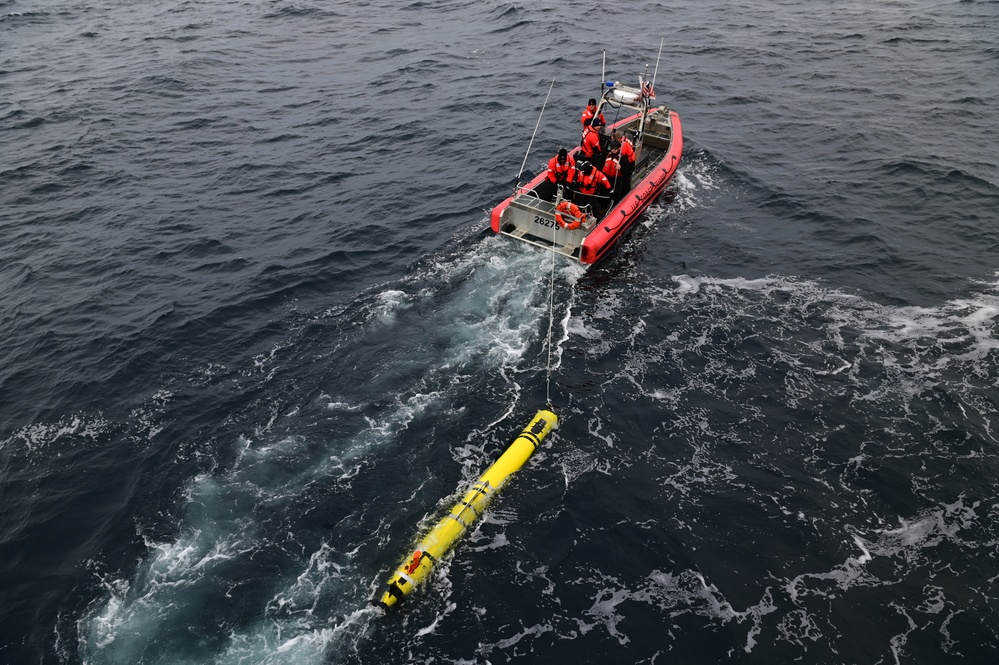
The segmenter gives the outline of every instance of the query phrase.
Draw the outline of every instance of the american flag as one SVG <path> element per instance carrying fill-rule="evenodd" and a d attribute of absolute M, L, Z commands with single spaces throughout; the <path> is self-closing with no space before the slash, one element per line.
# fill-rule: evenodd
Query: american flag
<path fill-rule="evenodd" d="M 655 98 L 655 93 L 653 88 L 653 84 L 649 81 L 643 78 L 641 82 L 642 92 L 643 96 L 650 98 Z"/>

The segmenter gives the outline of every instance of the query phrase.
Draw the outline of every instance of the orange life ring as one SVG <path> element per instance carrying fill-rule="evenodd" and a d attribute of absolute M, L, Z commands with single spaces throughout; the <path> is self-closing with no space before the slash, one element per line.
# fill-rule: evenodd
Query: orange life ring
<path fill-rule="evenodd" d="M 586 216 L 577 205 L 568 201 L 562 201 L 556 207 L 555 220 L 560 226 L 569 230 L 574 230 L 579 228 L 581 224 L 585 222 Z M 573 221 L 566 223 L 563 213 L 567 216 L 574 218 Z"/>

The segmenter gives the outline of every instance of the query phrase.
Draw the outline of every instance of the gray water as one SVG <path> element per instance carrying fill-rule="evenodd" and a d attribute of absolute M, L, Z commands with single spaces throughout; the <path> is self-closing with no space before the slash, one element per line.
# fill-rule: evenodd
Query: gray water
<path fill-rule="evenodd" d="M 751 662 L 862 663 L 993 662 L 999 645 L 996 476 L 999 333 L 999 171 L 994 130 L 999 124 L 997 2 L 644 2 L 612 6 L 578 2 L 478 3 L 98 2 L 88 5 L 0 1 L 0 288 L 0 663 L 688 663 Z M 632 82 L 654 63 L 663 39 L 656 93 L 682 117 L 686 151 L 673 183 L 610 257 L 588 270 L 488 232 L 488 212 L 510 193 L 551 82 L 556 80 L 526 165 L 532 172 L 578 136 L 578 114 L 604 78 Z M 404 611 L 385 616 L 367 603 L 417 538 L 550 397 L 562 424 Z"/>

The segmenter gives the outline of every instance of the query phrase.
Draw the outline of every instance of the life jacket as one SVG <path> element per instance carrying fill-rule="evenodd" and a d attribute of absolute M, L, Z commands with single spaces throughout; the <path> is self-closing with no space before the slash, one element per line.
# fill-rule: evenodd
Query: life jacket
<path fill-rule="evenodd" d="M 556 207 L 555 220 L 560 226 L 569 230 L 574 230 L 579 228 L 586 220 L 586 216 L 577 205 L 569 201 L 563 200 Z"/>
<path fill-rule="evenodd" d="M 609 180 L 618 176 L 622 172 L 622 168 L 620 162 L 616 157 L 608 156 L 605 161 L 602 170 Z"/>
<path fill-rule="evenodd" d="M 602 185 L 605 189 L 609 190 L 611 186 L 605 175 L 600 171 L 593 167 L 589 175 L 579 174 L 576 181 L 580 193 L 586 195 L 592 195 L 596 193 L 598 185 Z"/>
<path fill-rule="evenodd" d="M 572 156 L 567 156 L 566 164 L 559 164 L 557 156 L 551 159 L 548 163 L 547 174 L 547 178 L 551 183 L 564 182 L 570 180 L 569 176 L 575 167 L 575 162 Z"/>
<path fill-rule="evenodd" d="M 594 111 L 590 109 L 588 105 L 584 109 L 581 116 L 581 122 L 584 127 L 589 126 L 590 122 L 594 116 Z M 601 112 L 598 117 L 599 117 L 601 123 L 606 125 L 604 116 Z"/>
<path fill-rule="evenodd" d="M 597 154 L 601 153 L 600 133 L 590 126 L 583 130 L 583 135 L 581 143 L 581 152 L 585 157 L 590 158 Z"/>
<path fill-rule="evenodd" d="M 633 144 L 630 139 L 624 137 L 621 141 L 621 158 L 629 163 L 629 164 L 634 165 L 636 159 L 636 155 Z"/>

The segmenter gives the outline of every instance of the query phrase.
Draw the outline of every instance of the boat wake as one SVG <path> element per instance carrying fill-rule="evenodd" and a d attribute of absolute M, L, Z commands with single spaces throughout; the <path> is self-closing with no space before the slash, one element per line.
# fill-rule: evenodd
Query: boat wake
<path fill-rule="evenodd" d="M 270 382 L 286 374 L 299 374 L 302 368 L 280 363 L 316 363 L 337 367 L 314 399 L 288 400 L 283 413 L 241 434 L 232 460 L 189 481 L 172 538 L 145 537 L 147 553 L 132 575 L 103 575 L 104 595 L 78 623 L 79 650 L 86 662 L 294 663 L 321 662 L 331 653 L 351 653 L 360 648 L 378 611 L 365 607 L 377 582 L 405 544 L 397 540 L 432 503 L 455 486 L 431 469 L 458 460 L 456 472 L 466 479 L 481 470 L 484 451 L 508 435 L 503 423 L 545 375 L 535 356 L 547 331 L 550 255 L 535 249 L 505 246 L 491 237 L 468 251 L 429 257 L 406 282 L 381 285 L 347 308 L 333 308 L 308 327 L 311 336 L 327 317 L 353 316 L 319 357 L 284 359 L 280 352 L 255 359 Z M 582 271 L 576 267 L 559 267 L 559 288 L 571 287 Z M 476 408 L 469 436 L 469 404 L 491 403 L 491 409 Z M 560 297 L 560 312 L 567 312 L 570 297 Z M 392 477 L 395 493 L 381 482 Z"/>

